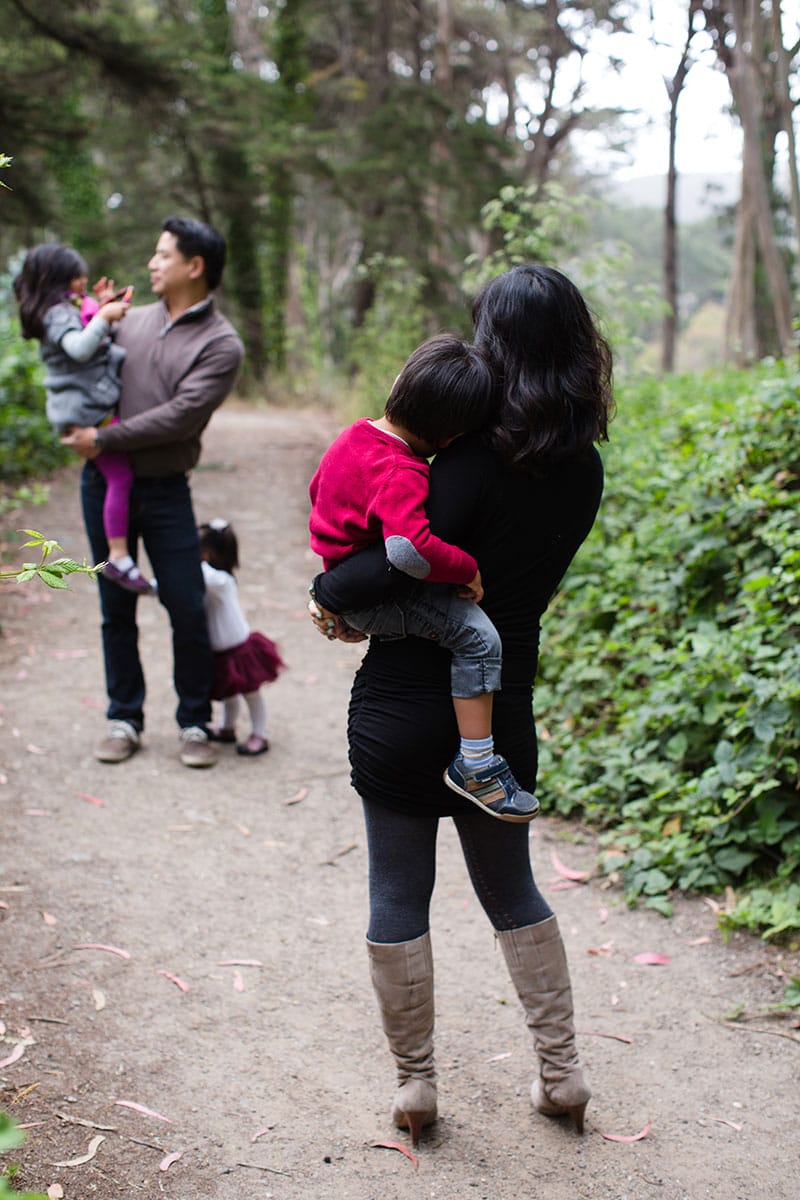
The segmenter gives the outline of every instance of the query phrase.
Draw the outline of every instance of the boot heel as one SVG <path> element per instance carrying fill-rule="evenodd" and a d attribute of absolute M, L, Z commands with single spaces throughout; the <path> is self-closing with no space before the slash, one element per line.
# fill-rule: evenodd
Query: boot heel
<path fill-rule="evenodd" d="M 412 1146 L 415 1148 L 418 1146 L 426 1115 L 425 1113 L 414 1111 L 406 1111 L 403 1115 L 411 1137 Z"/>
<path fill-rule="evenodd" d="M 399 1090 L 394 1099 L 392 1115 L 395 1124 L 400 1128 L 409 1128 L 413 1146 L 417 1147 L 423 1127 L 433 1124 L 437 1119 L 437 1092 L 435 1083 L 430 1080 L 415 1079 L 407 1081 Z"/>
<path fill-rule="evenodd" d="M 570 1115 L 576 1131 L 581 1136 L 584 1132 L 584 1116 L 588 1101 L 586 1101 L 581 1104 L 568 1107 L 565 1111 Z"/>

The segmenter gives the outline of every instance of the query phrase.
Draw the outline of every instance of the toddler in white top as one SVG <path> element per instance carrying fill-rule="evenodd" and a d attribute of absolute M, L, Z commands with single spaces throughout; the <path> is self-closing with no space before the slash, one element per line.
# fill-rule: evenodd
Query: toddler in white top
<path fill-rule="evenodd" d="M 207 727 L 210 740 L 228 743 L 236 742 L 235 727 L 242 697 L 248 707 L 252 728 L 247 740 L 237 745 L 239 755 L 254 756 L 265 753 L 269 748 L 266 732 L 266 705 L 260 690 L 263 684 L 274 680 L 285 665 L 275 644 L 263 634 L 251 630 L 242 610 L 234 571 L 239 567 L 237 538 L 230 524 L 221 518 L 198 527 L 206 592 L 205 602 L 210 642 L 213 654 L 214 670 L 211 698 L 223 702 L 221 724 Z"/>

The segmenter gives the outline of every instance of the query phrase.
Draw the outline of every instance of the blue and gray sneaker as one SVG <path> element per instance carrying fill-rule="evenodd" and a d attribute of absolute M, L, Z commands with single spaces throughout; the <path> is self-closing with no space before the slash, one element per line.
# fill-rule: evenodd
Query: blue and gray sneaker
<path fill-rule="evenodd" d="M 471 768 L 463 756 L 459 753 L 444 773 L 444 782 L 451 789 L 475 804 L 489 815 L 506 822 L 529 822 L 538 815 L 540 806 L 535 796 L 521 789 L 511 771 L 505 758 L 494 754 L 490 763 L 477 769 Z"/>

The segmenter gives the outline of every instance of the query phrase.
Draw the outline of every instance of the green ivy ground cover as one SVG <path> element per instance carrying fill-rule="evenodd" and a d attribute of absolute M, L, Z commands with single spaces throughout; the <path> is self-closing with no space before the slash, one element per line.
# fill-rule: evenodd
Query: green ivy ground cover
<path fill-rule="evenodd" d="M 602 870 L 619 872 L 627 896 L 669 914 L 673 891 L 721 892 L 732 887 L 722 922 L 776 937 L 800 930 L 800 797 L 798 793 L 798 739 L 800 718 L 800 376 L 794 367 L 775 365 L 748 371 L 647 381 L 620 390 L 611 443 L 604 452 L 607 482 L 600 519 L 574 565 L 546 623 L 536 707 L 541 736 L 540 794 L 546 810 L 580 817 L 602 828 Z"/>

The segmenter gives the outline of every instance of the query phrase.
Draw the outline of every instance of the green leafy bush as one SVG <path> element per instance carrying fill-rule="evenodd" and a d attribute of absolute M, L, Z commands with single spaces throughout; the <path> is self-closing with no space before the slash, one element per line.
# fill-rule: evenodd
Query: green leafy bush
<path fill-rule="evenodd" d="M 800 820 L 798 757 L 800 714 L 800 525 L 797 516 L 800 481 L 800 378 L 790 367 L 768 366 L 752 371 L 647 381 L 620 391 L 612 442 L 605 454 L 607 488 L 600 519 L 576 563 L 548 621 L 535 703 L 541 728 L 541 792 L 551 811 L 580 815 L 603 828 L 603 868 L 621 873 L 627 896 L 668 914 L 671 890 L 767 889 L 771 897 L 783 897 L 776 910 L 741 899 L 724 919 L 777 936 L 800 926 Z"/>

